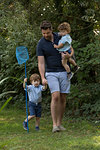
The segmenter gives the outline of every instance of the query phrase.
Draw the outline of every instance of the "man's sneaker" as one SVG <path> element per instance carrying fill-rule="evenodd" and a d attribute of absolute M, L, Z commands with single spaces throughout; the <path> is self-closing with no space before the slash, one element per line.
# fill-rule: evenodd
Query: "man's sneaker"
<path fill-rule="evenodd" d="M 61 130 L 56 126 L 54 127 L 53 127 L 52 131 L 53 133 L 58 132 Z"/>
<path fill-rule="evenodd" d="M 23 127 L 26 131 L 27 129 L 27 122 L 24 121 L 23 123 Z"/>
<path fill-rule="evenodd" d="M 79 66 L 75 66 L 73 70 L 74 70 L 74 74 L 75 73 L 81 68 Z"/>
<path fill-rule="evenodd" d="M 60 125 L 60 126 L 57 127 L 61 130 L 59 131 L 65 131 L 67 129 L 65 128 L 64 127 Z"/>
<path fill-rule="evenodd" d="M 39 126 L 36 126 L 35 129 L 37 131 L 39 131 Z"/>
<path fill-rule="evenodd" d="M 70 72 L 71 73 L 67 73 L 67 76 L 68 80 L 71 80 L 72 76 L 73 78 L 74 73 Z"/>

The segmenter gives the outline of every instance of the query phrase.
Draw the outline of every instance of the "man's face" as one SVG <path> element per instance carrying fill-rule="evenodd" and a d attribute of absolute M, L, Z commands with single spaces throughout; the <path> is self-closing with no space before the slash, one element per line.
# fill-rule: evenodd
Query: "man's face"
<path fill-rule="evenodd" d="M 42 33 L 43 37 L 47 40 L 51 40 L 52 38 L 52 30 L 48 28 L 49 29 L 43 30 L 45 29 L 42 29 Z"/>

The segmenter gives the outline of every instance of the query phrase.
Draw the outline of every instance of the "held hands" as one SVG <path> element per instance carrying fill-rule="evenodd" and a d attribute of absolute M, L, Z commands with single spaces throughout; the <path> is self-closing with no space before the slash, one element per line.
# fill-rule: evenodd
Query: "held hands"
<path fill-rule="evenodd" d="M 47 85 L 48 84 L 46 79 L 44 77 L 42 80 L 42 84 L 45 85 Z"/>
<path fill-rule="evenodd" d="M 47 88 L 47 81 L 44 77 L 42 80 L 43 88 L 43 90 L 46 90 Z"/>
<path fill-rule="evenodd" d="M 47 89 L 47 85 L 43 85 L 43 90 L 46 90 Z"/>

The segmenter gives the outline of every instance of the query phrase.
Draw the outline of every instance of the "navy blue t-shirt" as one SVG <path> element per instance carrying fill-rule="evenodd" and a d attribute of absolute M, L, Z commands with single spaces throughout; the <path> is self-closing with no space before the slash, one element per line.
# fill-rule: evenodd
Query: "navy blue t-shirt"
<path fill-rule="evenodd" d="M 45 66 L 46 72 L 61 72 L 65 71 L 64 67 L 62 65 L 61 59 L 61 55 L 58 50 L 54 48 L 53 43 L 53 42 L 47 40 L 43 37 L 39 40 L 36 51 L 38 57 L 39 56 L 44 56 L 45 60 Z M 53 33 L 54 39 L 54 43 L 57 44 L 58 44 L 58 42 L 60 38 L 57 33 Z"/>

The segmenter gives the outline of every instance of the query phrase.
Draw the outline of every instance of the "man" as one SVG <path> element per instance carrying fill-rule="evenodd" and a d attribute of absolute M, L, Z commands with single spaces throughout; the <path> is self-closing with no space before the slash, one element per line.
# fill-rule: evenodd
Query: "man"
<path fill-rule="evenodd" d="M 58 42 L 60 38 L 58 35 L 58 34 L 52 32 L 52 27 L 51 23 L 47 21 L 43 21 L 40 26 L 42 34 L 43 37 L 42 37 L 38 43 L 37 47 L 38 65 L 38 66 L 42 81 L 42 84 L 46 86 L 47 82 L 51 92 L 51 113 L 53 124 L 53 128 L 52 132 L 58 132 L 66 129 L 61 125 L 65 108 L 66 104 L 66 94 L 69 93 L 70 89 L 70 81 L 67 80 L 67 73 L 62 65 L 61 61 L 61 54 L 55 49 L 53 45 L 56 44 L 58 44 Z M 66 57 L 68 58 L 72 56 L 70 55 L 62 54 L 64 55 L 62 57 Z"/>

